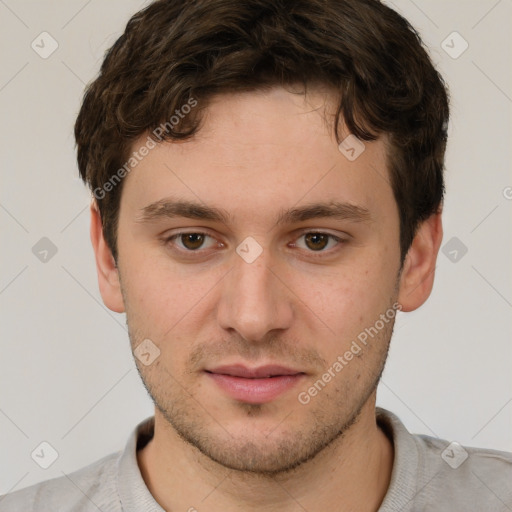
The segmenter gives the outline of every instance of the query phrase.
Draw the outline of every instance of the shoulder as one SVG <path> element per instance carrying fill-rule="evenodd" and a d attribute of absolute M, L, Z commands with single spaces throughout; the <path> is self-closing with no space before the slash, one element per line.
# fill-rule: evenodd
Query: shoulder
<path fill-rule="evenodd" d="M 120 501 L 117 494 L 116 475 L 117 463 L 121 452 L 115 452 L 85 467 L 71 473 L 36 484 L 20 490 L 0 497 L 0 512 L 52 512 L 56 511 L 63 512 L 75 510 L 86 511 L 95 511 L 99 509 L 105 512 L 114 512 L 121 511 Z"/>
<path fill-rule="evenodd" d="M 387 495 L 380 510 L 384 512 L 394 510 L 431 512 L 451 512 L 455 510 L 497 512 L 512 509 L 512 453 L 489 449 L 464 446 L 458 443 L 425 435 L 411 434 L 394 414 L 379 408 L 377 416 L 379 425 L 393 441 L 395 453 L 391 482 Z"/>
<path fill-rule="evenodd" d="M 432 475 L 433 483 L 432 487 L 448 496 L 460 496 L 470 504 L 469 497 L 474 508 L 476 503 L 486 506 L 485 510 L 502 510 L 505 505 L 512 508 L 512 453 L 482 448 L 463 446 L 456 442 L 452 442 L 423 435 L 413 436 L 424 459 L 423 465 L 425 474 Z"/>

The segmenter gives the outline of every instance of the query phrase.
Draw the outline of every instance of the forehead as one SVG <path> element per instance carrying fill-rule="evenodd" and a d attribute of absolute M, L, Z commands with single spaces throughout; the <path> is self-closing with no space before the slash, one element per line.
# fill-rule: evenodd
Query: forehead
<path fill-rule="evenodd" d="M 385 144 L 382 138 L 353 147 L 357 153 L 364 149 L 355 159 L 348 159 L 346 151 L 340 151 L 334 136 L 333 122 L 337 99 L 331 91 L 319 88 L 310 90 L 306 95 L 276 87 L 270 90 L 216 95 L 204 111 L 199 129 L 193 137 L 184 141 L 158 143 L 134 168 L 125 179 L 121 203 L 133 210 L 139 210 L 168 196 L 179 197 L 248 216 L 263 215 L 272 209 L 281 211 L 283 206 L 290 207 L 303 203 L 337 201 L 358 205 L 364 208 L 376 210 L 389 208 L 394 201 L 388 177 Z M 344 126 L 340 126 L 341 139 L 350 135 Z M 147 139 L 144 135 L 133 146 L 133 151 Z M 349 145 L 355 142 L 349 137 Z"/>

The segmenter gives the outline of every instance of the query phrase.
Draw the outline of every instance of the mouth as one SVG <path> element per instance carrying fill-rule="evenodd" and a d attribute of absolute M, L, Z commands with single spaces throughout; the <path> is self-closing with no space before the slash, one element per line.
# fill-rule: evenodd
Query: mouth
<path fill-rule="evenodd" d="M 214 381 L 221 390 L 233 399 L 246 403 L 255 404 L 270 402 L 293 387 L 307 375 L 301 371 L 277 365 L 267 365 L 255 368 L 248 368 L 242 365 L 231 365 L 229 366 L 221 366 L 214 368 L 205 370 L 205 374 Z"/>

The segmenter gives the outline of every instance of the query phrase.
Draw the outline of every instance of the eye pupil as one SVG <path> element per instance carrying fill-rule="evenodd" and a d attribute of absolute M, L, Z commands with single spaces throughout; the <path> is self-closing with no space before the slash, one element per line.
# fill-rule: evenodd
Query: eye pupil
<path fill-rule="evenodd" d="M 316 250 L 320 250 L 325 248 L 328 244 L 329 236 L 324 234 L 318 233 L 310 233 L 305 236 L 306 243 L 310 249 Z M 310 245 L 312 242 L 313 246 Z"/>
<path fill-rule="evenodd" d="M 204 235 L 199 233 L 191 233 L 189 234 L 181 235 L 183 244 L 188 249 L 196 249 L 200 248 L 204 241 Z"/>

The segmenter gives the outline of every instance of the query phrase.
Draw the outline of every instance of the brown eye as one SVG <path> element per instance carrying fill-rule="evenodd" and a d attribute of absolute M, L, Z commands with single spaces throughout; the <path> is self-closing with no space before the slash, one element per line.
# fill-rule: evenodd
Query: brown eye
<path fill-rule="evenodd" d="M 315 251 L 319 250 L 323 250 L 327 245 L 331 236 L 326 234 L 318 233 L 309 233 L 305 235 L 305 242 L 307 247 Z"/>
<path fill-rule="evenodd" d="M 312 255 L 317 252 L 319 256 L 330 254 L 339 249 L 347 241 L 330 233 L 313 231 L 315 232 L 306 232 L 302 234 L 292 246 L 308 252 Z"/>
<path fill-rule="evenodd" d="M 205 235 L 200 233 L 189 233 L 185 234 L 178 235 L 184 247 L 189 250 L 195 250 L 200 248 L 204 244 Z"/>
<path fill-rule="evenodd" d="M 182 258 L 201 258 L 210 256 L 217 250 L 224 249 L 225 245 L 214 237 L 204 232 L 180 232 L 165 238 L 163 240 L 164 245 L 176 255 Z"/>

